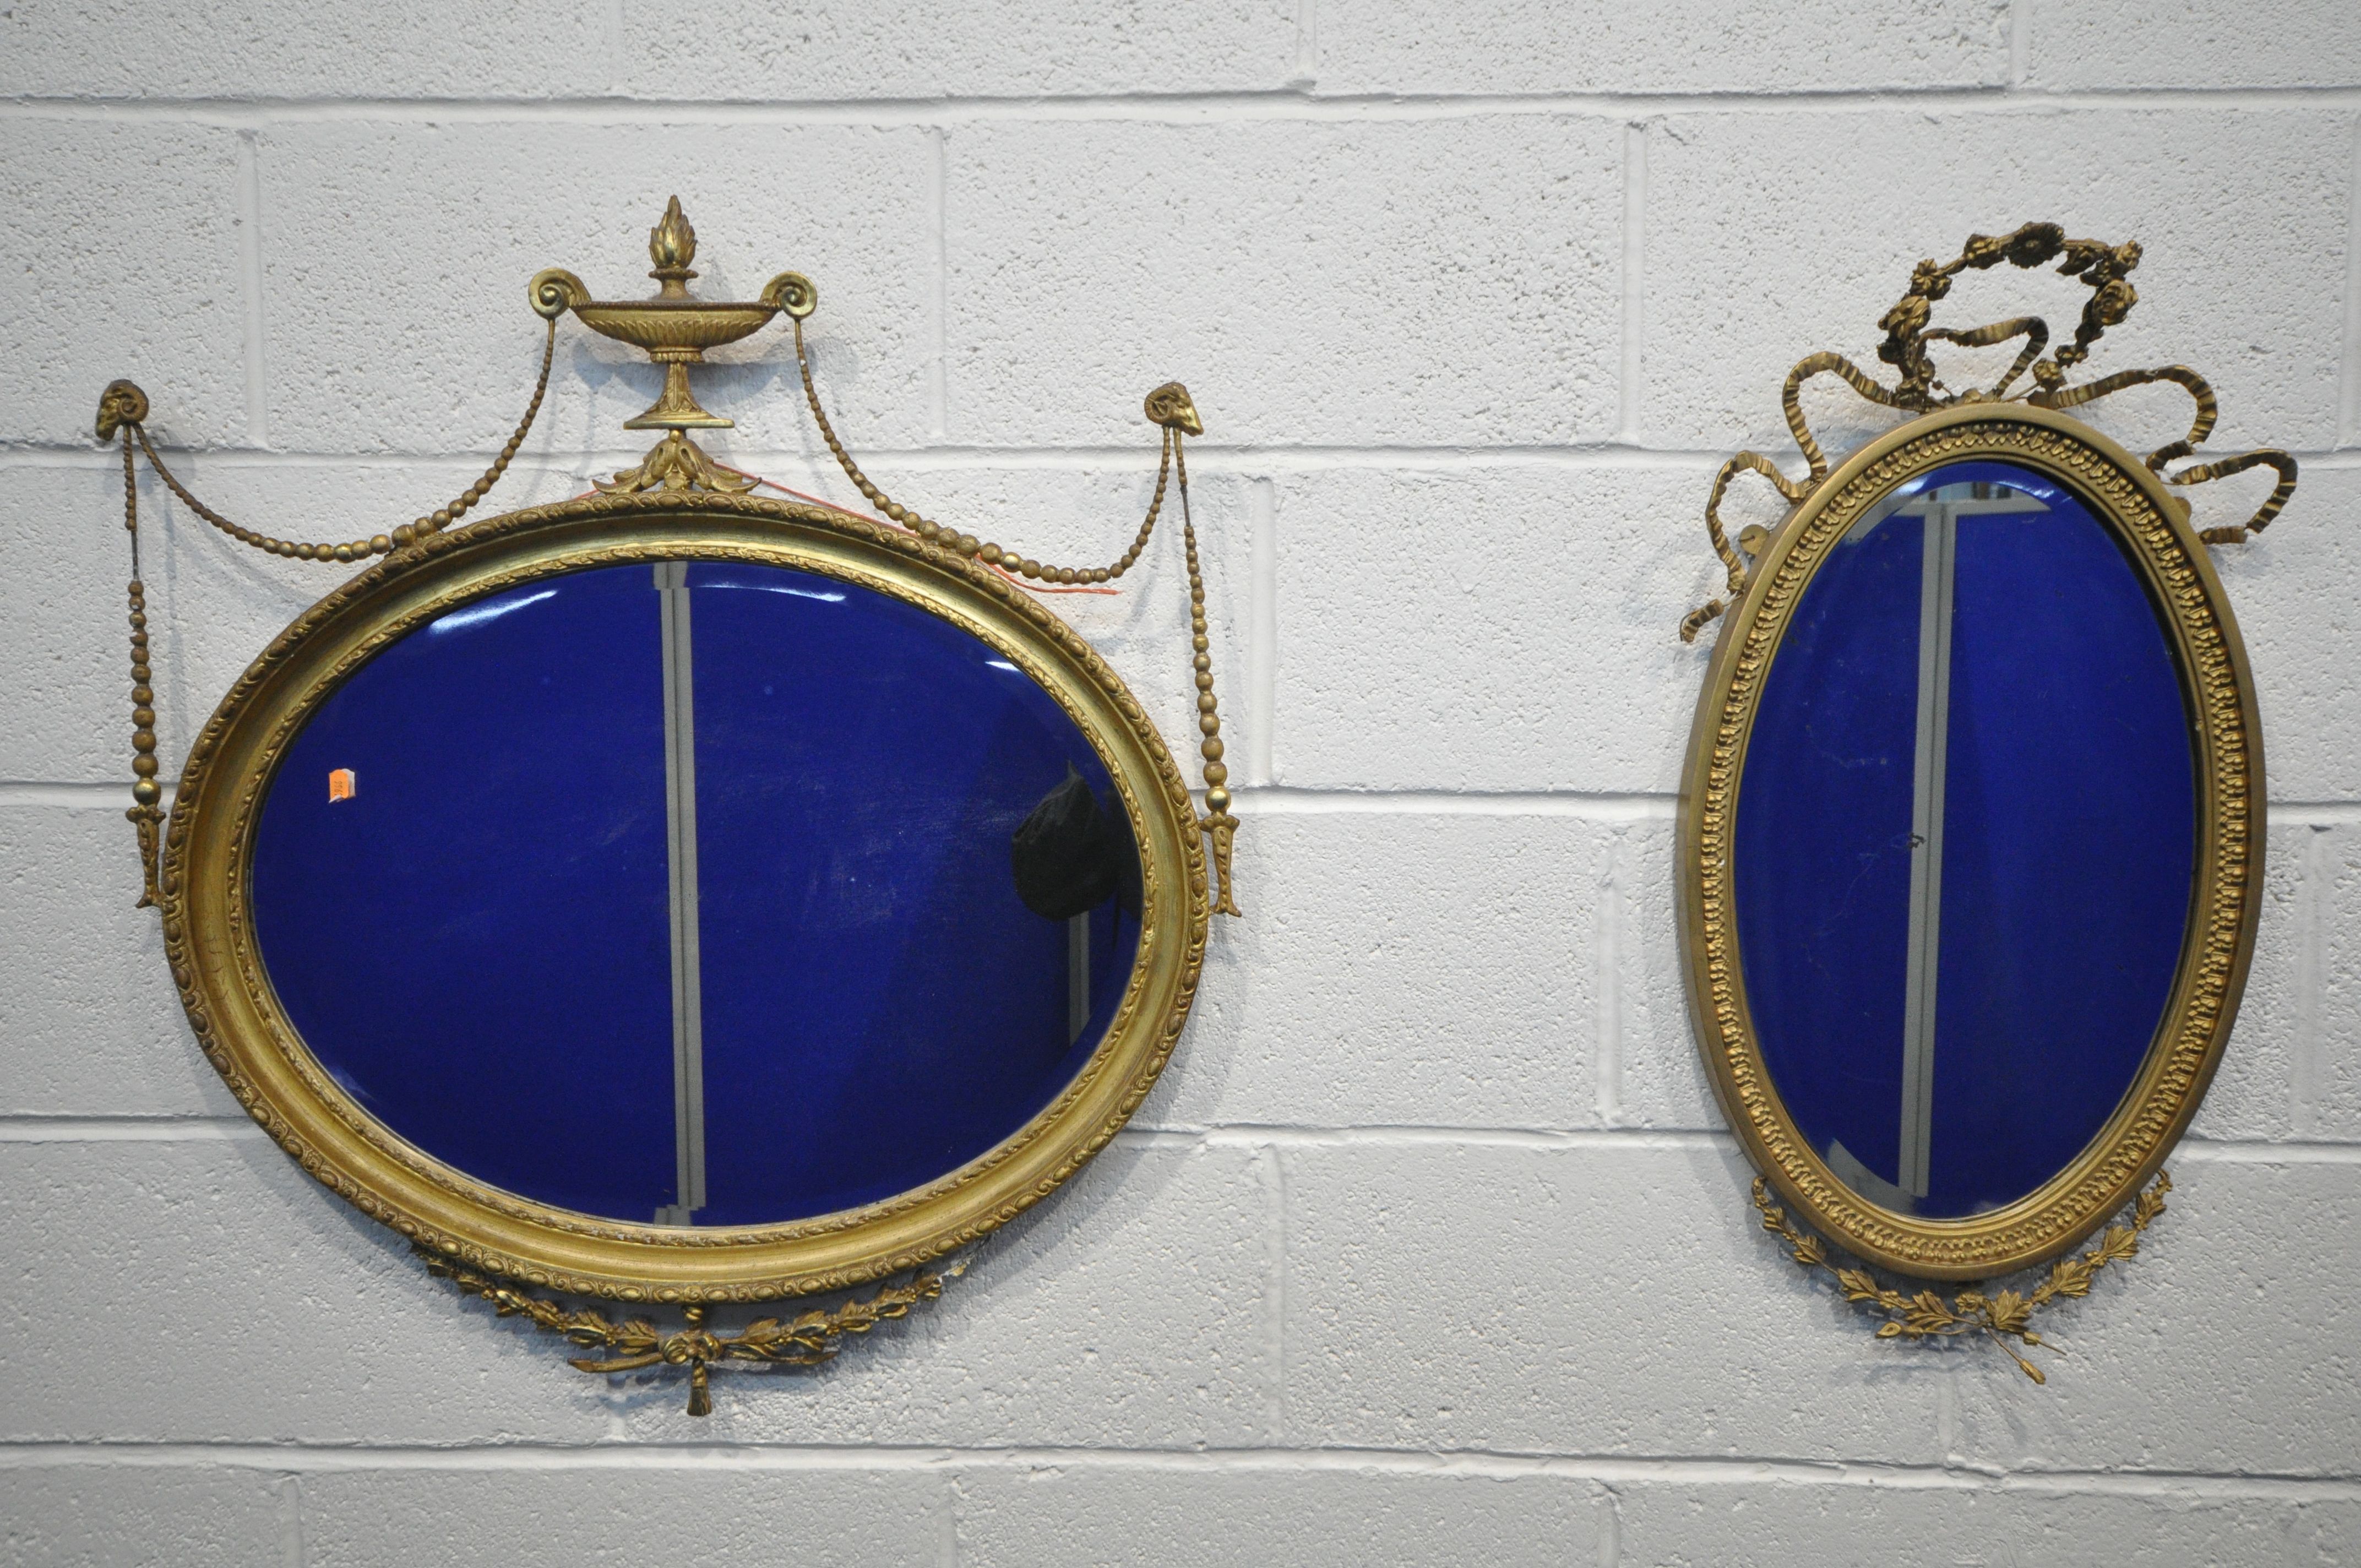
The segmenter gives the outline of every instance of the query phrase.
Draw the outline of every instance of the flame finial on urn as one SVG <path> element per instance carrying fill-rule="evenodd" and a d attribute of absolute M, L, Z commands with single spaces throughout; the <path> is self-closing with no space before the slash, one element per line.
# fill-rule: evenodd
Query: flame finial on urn
<path fill-rule="evenodd" d="M 649 252 L 654 267 L 650 275 L 662 282 L 662 298 L 686 297 L 686 281 L 699 275 L 690 269 L 697 251 L 696 233 L 685 215 L 676 194 L 670 197 L 666 210 L 658 225 L 650 231 Z"/>

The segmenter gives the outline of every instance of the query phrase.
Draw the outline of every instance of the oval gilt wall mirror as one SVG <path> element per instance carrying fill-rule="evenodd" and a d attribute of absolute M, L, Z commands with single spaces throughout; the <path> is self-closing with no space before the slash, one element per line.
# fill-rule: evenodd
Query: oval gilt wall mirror
<path fill-rule="evenodd" d="M 1971 244 L 1948 272 L 1928 262 L 1886 326 L 1902 386 L 1887 389 L 1833 355 L 1807 359 L 1788 380 L 1787 412 L 1812 471 L 1798 484 L 1751 453 L 1723 469 L 1708 517 L 1734 592 L 1685 623 L 1687 635 L 1722 618 L 1685 772 L 1680 829 L 1686 967 L 1702 1048 L 1724 1111 L 1758 1168 L 1805 1223 L 1856 1258 L 1923 1279 L 1979 1281 L 2061 1258 L 2141 1195 L 2195 1112 L 2230 1032 L 2253 943 L 2266 792 L 2253 686 L 2231 610 L 2205 549 L 2268 524 L 2294 486 L 2294 462 L 2273 451 L 2169 471 L 2212 428 L 2211 389 L 2185 367 L 2128 372 L 2070 389 L 2064 374 L 2126 309 L 2136 249 L 2069 241 L 2051 225 Z M 2095 293 L 2074 343 L 2037 364 L 2048 330 L 2030 317 L 1958 334 L 1927 328 L 1925 309 L 1960 269 L 2061 258 Z M 2142 460 L 2062 410 L 2150 381 L 2185 387 L 2200 408 L 2191 435 Z M 1830 467 L 1800 417 L 1797 387 L 1822 371 L 1917 416 Z M 2247 525 L 2199 534 L 2172 488 L 2259 466 L 2277 469 L 2281 484 Z M 2026 344 L 1999 386 L 1947 396 L 1925 358 L 1930 340 L 1988 345 Z M 1795 504 L 1778 526 L 1727 541 L 1719 508 L 1738 472 L 1769 476 Z M 1963 1291 L 1950 1322 L 1919 1319 L 1921 1332 L 1982 1330 L 2023 1339 L 2022 1291 L 1988 1321 L 1991 1296 Z M 1826 1250 L 1764 1194 L 1765 1219 L 1811 1264 Z M 2119 1230 L 2132 1240 L 2161 1207 L 2160 1186 Z M 2088 1277 L 2087 1259 L 2061 1261 L 2058 1294 Z M 1891 1307 L 1858 1275 L 1847 1294 Z M 2030 366 L 2035 387 L 2014 400 L 2008 388 Z"/>
<path fill-rule="evenodd" d="M 1180 1018 L 1205 909 L 1191 894 L 1186 795 L 1137 705 L 1079 639 L 981 573 L 793 502 L 651 494 L 512 514 L 439 540 L 422 559 L 363 576 L 302 618 L 231 696 L 190 759 L 167 848 L 211 1038 L 324 1162 L 343 1166 L 422 1239 L 449 1238 L 500 1272 L 599 1293 L 662 1295 L 706 1279 L 740 1297 L 852 1282 L 944 1250 L 1104 1136 L 1154 1075 Z"/>
<path fill-rule="evenodd" d="M 1189 1012 L 1212 912 L 1232 912 L 1226 774 L 1181 439 L 1202 428 L 1184 388 L 1169 382 L 1146 400 L 1163 448 L 1152 501 L 1131 550 L 1107 567 L 1048 566 L 893 502 L 858 467 L 828 422 L 803 341 L 813 286 L 783 273 L 754 302 L 702 302 L 686 291 L 696 239 L 675 200 L 649 239 L 657 298 L 601 302 L 562 269 L 533 280 L 533 306 L 550 324 L 540 388 L 500 459 L 451 506 L 391 531 L 333 547 L 273 539 L 212 513 L 170 473 L 145 430 L 146 397 L 119 381 L 101 400 L 100 437 L 121 436 L 132 551 L 133 810 L 169 957 L 198 1039 L 241 1102 L 312 1175 L 412 1242 L 437 1273 L 598 1355 L 574 1363 L 593 1373 L 686 1365 L 702 1415 L 709 1363 L 808 1364 L 942 1288 L 930 1265 L 1044 1198 L 1112 1137 L 1154 1082 Z M 182 504 L 245 545 L 303 560 L 378 561 L 289 626 L 225 696 L 191 751 L 164 830 L 138 543 L 135 448 Z M 568 313 L 664 366 L 662 395 L 630 428 L 666 432 L 644 461 L 573 500 L 452 527 L 509 466 L 543 401 L 560 319 Z M 1037 593 L 1105 589 L 1139 560 L 1176 478 L 1206 805 L 1201 817 L 1170 751 L 1131 692 Z M 698 406 L 687 375 L 705 349 L 786 317 L 808 409 L 873 517 L 796 495 L 712 460 L 686 433 L 730 423 Z M 841 1307 L 709 1326 L 706 1306 L 837 1290 L 909 1275 Z M 678 1331 L 546 1300 L 527 1287 L 683 1307 Z"/>

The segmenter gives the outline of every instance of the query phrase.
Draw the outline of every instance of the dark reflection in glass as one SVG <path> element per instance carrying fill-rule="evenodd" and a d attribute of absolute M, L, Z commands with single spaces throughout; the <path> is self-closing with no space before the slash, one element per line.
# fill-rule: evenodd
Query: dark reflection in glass
<path fill-rule="evenodd" d="M 1741 778 L 1733 874 L 1743 977 L 1767 1069 L 1795 1124 L 1839 1177 L 1873 1202 L 1931 1218 L 1962 1217 L 2024 1197 L 2073 1160 L 2123 1100 L 2161 1021 L 2181 950 L 2193 884 L 2196 822 L 2191 727 L 2165 628 L 2124 547 L 2073 494 L 2012 465 L 1973 461 L 1947 466 L 1900 490 L 1834 547 L 1805 593 L 1770 668 Z"/>
<path fill-rule="evenodd" d="M 1104 1036 L 1127 982 L 1139 935 L 1137 853 L 1104 764 L 1054 698 L 991 647 L 929 613 L 855 585 L 779 568 L 677 563 L 578 572 L 467 606 L 400 640 L 323 704 L 289 750 L 261 812 L 252 881 L 257 937 L 281 1003 L 326 1071 L 400 1136 L 481 1180 L 548 1203 L 609 1217 L 680 1224 L 769 1223 L 837 1211 L 922 1185 L 992 1148 L 1056 1098 Z M 1067 824 L 1054 908 L 1026 895 L 1026 828 L 1038 819 Z"/>

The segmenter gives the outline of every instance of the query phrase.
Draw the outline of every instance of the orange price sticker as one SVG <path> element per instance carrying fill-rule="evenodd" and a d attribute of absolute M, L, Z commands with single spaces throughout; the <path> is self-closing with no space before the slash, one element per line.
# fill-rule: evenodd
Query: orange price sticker
<path fill-rule="evenodd" d="M 331 771 L 328 776 L 329 798 L 331 802 L 340 801 L 354 798 L 356 792 L 356 775 L 354 770 L 347 768 L 339 768 Z"/>

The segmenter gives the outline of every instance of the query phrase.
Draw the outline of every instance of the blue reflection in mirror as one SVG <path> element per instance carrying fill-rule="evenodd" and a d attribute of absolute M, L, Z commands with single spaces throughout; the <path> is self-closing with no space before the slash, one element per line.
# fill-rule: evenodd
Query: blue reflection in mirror
<path fill-rule="evenodd" d="M 256 937 L 280 1003 L 323 1069 L 397 1135 L 477 1179 L 551 1205 L 604 1217 L 680 1225 L 769 1224 L 839 1211 L 927 1184 L 993 1148 L 1056 1099 L 1096 1047 L 1127 985 L 1139 937 L 1139 870 L 1127 817 L 1099 755 L 1056 700 L 1001 652 L 939 617 L 875 591 L 816 575 L 758 565 L 664 563 L 584 571 L 536 583 L 447 613 L 386 648 L 320 706 L 287 751 L 260 812 L 251 881 Z"/>
<path fill-rule="evenodd" d="M 1835 544 L 1804 592 L 1768 672 L 1740 779 L 1733 873 L 1742 978 L 1766 1069 L 1794 1122 L 1837 1177 L 1873 1203 L 1930 1218 L 1961 1218 L 2023 1198 L 2063 1169 L 2093 1138 L 2130 1089 L 2164 1015 L 2180 958 L 2192 895 L 2197 828 L 2192 727 L 2165 626 L 2125 547 L 2074 494 L 2015 465 L 1977 461 L 1945 466 L 1898 490 Z"/>

